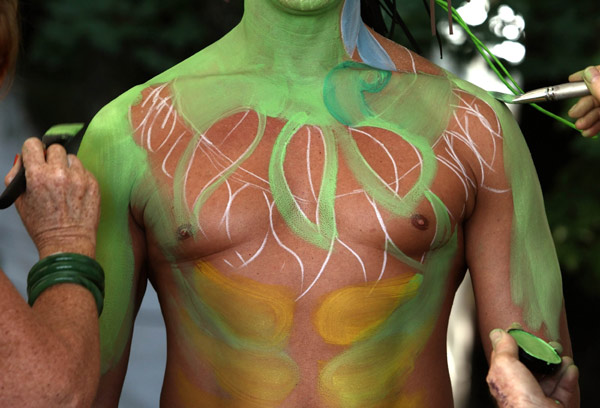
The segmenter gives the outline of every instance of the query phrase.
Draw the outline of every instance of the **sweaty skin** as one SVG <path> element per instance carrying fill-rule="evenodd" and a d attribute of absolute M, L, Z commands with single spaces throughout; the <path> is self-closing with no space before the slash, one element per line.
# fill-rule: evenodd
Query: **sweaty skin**
<path fill-rule="evenodd" d="M 102 209 L 97 255 L 107 274 L 105 309 L 101 321 L 103 376 L 98 404 L 114 405 L 122 385 L 134 317 L 148 278 L 158 293 L 168 335 L 168 357 L 161 406 L 252 407 L 451 407 L 451 392 L 445 360 L 445 334 L 452 297 L 468 266 L 475 286 L 481 330 L 485 333 L 516 321 L 546 339 L 559 340 L 570 350 L 562 306 L 560 275 L 545 216 L 537 178 L 524 141 L 508 110 L 481 91 L 373 32 L 362 24 L 358 0 L 246 0 L 244 20 L 220 41 L 107 105 L 90 124 L 79 154 L 101 183 Z"/>

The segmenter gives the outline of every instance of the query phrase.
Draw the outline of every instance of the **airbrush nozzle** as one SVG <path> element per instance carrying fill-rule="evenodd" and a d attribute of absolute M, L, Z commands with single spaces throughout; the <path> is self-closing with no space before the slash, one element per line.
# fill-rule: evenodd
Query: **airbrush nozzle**
<path fill-rule="evenodd" d="M 494 97 L 506 103 L 519 104 L 554 101 L 585 96 L 591 93 L 584 82 L 572 82 L 533 90 L 517 96 L 507 94 L 503 94 L 495 92 L 490 92 Z"/>

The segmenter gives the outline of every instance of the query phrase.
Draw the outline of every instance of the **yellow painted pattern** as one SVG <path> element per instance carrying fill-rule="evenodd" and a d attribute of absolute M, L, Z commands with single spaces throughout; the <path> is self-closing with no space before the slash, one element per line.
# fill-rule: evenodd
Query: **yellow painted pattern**
<path fill-rule="evenodd" d="M 422 322 L 412 327 L 405 325 L 405 318 L 413 312 L 414 305 L 407 305 L 417 295 L 422 282 L 422 275 L 408 275 L 340 289 L 328 295 L 314 316 L 314 323 L 320 335 L 329 343 L 348 346 L 346 350 L 324 364 L 320 371 L 320 392 L 328 406 L 339 408 L 393 408 L 404 407 L 408 408 L 422 406 L 422 398 L 418 395 L 405 395 L 402 386 L 408 375 L 413 370 L 415 359 L 424 345 L 432 328 L 432 322 Z"/>
<path fill-rule="evenodd" d="M 265 284 L 240 276 L 234 276 L 228 277 L 222 274 L 209 263 L 201 262 L 197 266 L 193 282 L 193 289 L 202 300 L 216 312 L 238 337 L 247 341 L 257 342 L 264 346 L 281 346 L 287 341 L 293 321 L 295 303 L 292 291 L 287 287 Z"/>
<path fill-rule="evenodd" d="M 413 370 L 415 359 L 421 350 L 425 339 L 430 331 L 430 326 L 406 337 L 391 335 L 385 338 L 359 343 L 330 361 L 321 372 L 320 379 L 321 395 L 335 408 L 372 408 L 411 407 L 416 404 L 418 400 L 408 399 L 401 399 L 404 392 L 402 388 L 408 375 Z"/>
<path fill-rule="evenodd" d="M 207 363 L 225 397 L 211 396 L 182 377 L 179 389 L 180 399 L 185 400 L 208 400 L 202 406 L 214 406 L 261 408 L 279 406 L 299 382 L 298 366 L 287 354 L 285 349 L 293 321 L 294 303 L 292 292 L 284 287 L 263 284 L 240 276 L 229 277 L 222 274 L 208 263 L 198 263 L 194 277 L 186 278 L 194 292 L 194 299 L 188 301 L 197 304 L 180 309 L 181 325 L 184 331 L 183 335 L 196 358 Z"/>
<path fill-rule="evenodd" d="M 420 285 L 420 279 L 415 279 L 413 275 L 405 275 L 376 282 L 365 283 L 357 286 L 346 287 L 335 291 L 328 295 L 314 315 L 314 323 L 319 333 L 327 343 L 340 345 L 349 345 L 365 337 L 380 325 L 399 305 L 413 297 Z"/>

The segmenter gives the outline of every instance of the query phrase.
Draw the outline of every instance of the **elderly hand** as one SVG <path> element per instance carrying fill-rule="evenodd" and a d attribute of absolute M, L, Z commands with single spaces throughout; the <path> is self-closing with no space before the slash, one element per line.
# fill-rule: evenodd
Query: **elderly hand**
<path fill-rule="evenodd" d="M 96 232 L 98 225 L 100 196 L 97 182 L 74 155 L 67 155 L 63 147 L 57 144 L 49 146 L 45 155 L 42 142 L 36 138 L 30 138 L 24 143 L 22 151 L 22 162 L 26 170 L 27 189 L 15 203 L 24 224 L 39 252 L 40 259 L 52 254 L 62 252 L 72 252 L 95 257 Z M 14 178 L 21 165 L 21 160 L 18 160 L 5 178 L 6 185 Z"/>
<path fill-rule="evenodd" d="M 551 377 L 543 378 L 538 382 L 532 373 L 518 360 L 518 347 L 515 340 L 506 331 L 499 329 L 495 329 L 489 334 L 493 347 L 489 372 L 486 379 L 491 393 L 498 403 L 500 408 L 554 408 L 562 406 L 569 407 L 577 390 L 578 370 L 570 357 L 563 357 L 562 365 L 558 373 Z"/>
<path fill-rule="evenodd" d="M 570 109 L 568 113 L 571 118 L 577 119 L 575 124 L 577 128 L 583 131 L 582 136 L 589 137 L 600 134 L 600 65 L 598 66 L 591 66 L 583 70 L 573 74 L 569 77 L 569 81 L 584 81 L 593 95 L 583 97 Z"/>

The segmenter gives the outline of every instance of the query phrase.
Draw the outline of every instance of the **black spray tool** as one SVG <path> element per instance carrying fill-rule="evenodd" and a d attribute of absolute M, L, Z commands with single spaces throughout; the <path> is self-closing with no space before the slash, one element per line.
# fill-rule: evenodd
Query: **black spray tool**
<path fill-rule="evenodd" d="M 62 124 L 53 126 L 45 133 L 41 139 L 46 148 L 52 144 L 58 143 L 63 146 L 68 154 L 77 154 L 85 129 L 85 125 L 81 123 L 76 123 L 72 124 Z M 26 189 L 26 184 L 25 169 L 23 165 L 15 177 L 0 196 L 0 209 L 4 209 L 10 207 L 16 200 Z"/>

